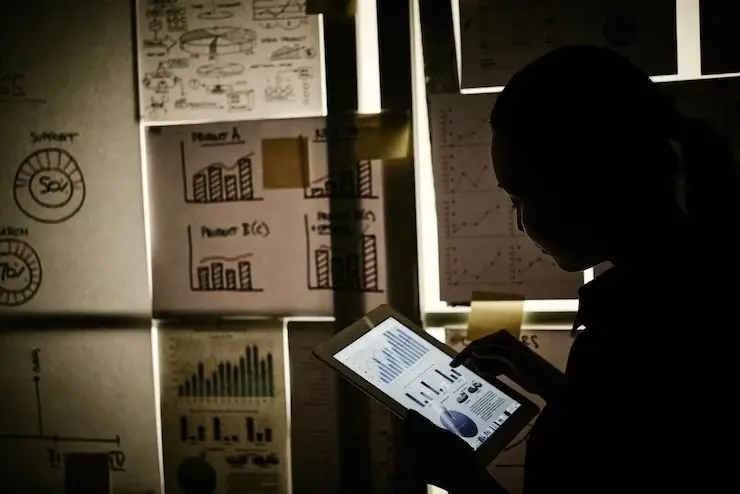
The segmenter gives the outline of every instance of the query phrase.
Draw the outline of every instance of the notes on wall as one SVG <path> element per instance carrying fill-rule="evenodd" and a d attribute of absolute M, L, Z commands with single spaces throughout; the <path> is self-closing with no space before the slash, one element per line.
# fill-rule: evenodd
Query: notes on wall
<path fill-rule="evenodd" d="M 13 6 L 13 14 L 0 17 L 0 139 L 3 151 L 0 160 L 0 312 L 31 312 L 148 313 L 150 304 L 147 281 L 139 134 L 136 118 L 135 90 L 131 75 L 133 63 L 130 2 L 110 1 L 91 4 L 79 0 L 64 3 L 42 0 Z M 39 30 L 32 43 L 17 43 L 28 36 L 27 25 Z"/>
<path fill-rule="evenodd" d="M 740 34 L 737 30 L 737 24 L 740 17 L 740 5 L 736 2 L 719 2 L 715 0 L 699 0 L 701 51 L 701 66 L 702 74 L 716 74 L 740 72 Z"/>
<path fill-rule="evenodd" d="M 348 164 L 336 174 L 328 174 L 324 119 L 298 119 L 294 120 L 229 123 L 149 129 L 148 134 L 152 244 L 154 307 L 156 312 L 201 312 L 205 311 L 264 314 L 332 315 L 334 290 L 358 294 L 370 308 L 385 302 L 386 282 L 385 242 L 382 200 L 382 162 L 365 160 Z M 329 201 L 333 197 L 348 207 L 329 211 Z"/>
<path fill-rule="evenodd" d="M 312 494 L 319 492 L 326 494 L 339 494 L 341 490 L 340 480 L 341 468 L 340 461 L 338 375 L 330 368 L 313 356 L 312 351 L 316 345 L 332 337 L 336 326 L 331 322 L 288 322 L 291 392 L 291 428 L 292 476 L 293 494 Z"/>
<path fill-rule="evenodd" d="M 86 469 L 88 485 L 98 478 L 111 487 L 95 491 L 115 494 L 160 492 L 160 483 L 150 327 L 142 328 L 78 330 L 38 330 L 6 331 L 0 334 L 0 389 L 5 398 L 0 413 L 0 492 L 42 492 L 48 494 L 62 494 L 81 468 Z"/>
<path fill-rule="evenodd" d="M 554 48 L 571 45 L 596 45 L 609 47 L 629 58 L 650 75 L 675 74 L 677 70 L 676 0 L 657 0 L 646 2 L 639 0 L 606 0 L 598 2 L 583 0 L 459 0 L 460 9 L 462 69 L 461 86 L 465 88 L 503 86 L 517 70 Z"/>
<path fill-rule="evenodd" d="M 186 494 L 200 492 L 223 494 L 234 492 L 259 492 L 282 494 L 289 492 L 288 433 L 283 329 L 280 322 L 266 323 L 262 328 L 222 331 L 201 331 L 182 329 L 159 329 L 160 350 L 162 441 L 166 492 Z"/>
<path fill-rule="evenodd" d="M 576 298 L 578 288 L 583 282 L 583 273 L 566 273 L 559 269 L 551 258 L 543 253 L 522 233 L 518 231 L 511 201 L 506 193 L 498 188 L 491 162 L 490 150 L 491 132 L 487 120 L 496 95 L 433 95 L 430 100 L 430 123 L 436 200 L 439 230 L 440 270 L 440 291 L 442 300 L 453 303 L 470 302 L 473 290 L 522 295 L 529 299 L 559 299 Z"/>
<path fill-rule="evenodd" d="M 489 467 L 489 471 L 500 484 L 511 494 L 519 494 L 523 492 L 524 461 L 527 442 L 534 419 L 496 458 Z M 523 329 L 520 335 L 520 340 L 563 372 L 565 369 L 573 338 L 570 331 L 536 330 L 529 330 Z M 445 333 L 446 343 L 457 351 L 462 350 L 469 342 L 466 329 L 446 328 Z M 501 380 L 536 403 L 541 408 L 546 405 L 542 399 L 525 391 L 520 387 L 505 377 L 500 377 Z"/>
<path fill-rule="evenodd" d="M 231 2 L 215 0 L 140 0 L 138 4 L 139 86 L 142 119 L 151 122 L 217 121 L 316 116 L 324 115 L 322 59 L 319 16 L 306 14 L 306 0 L 242 0 Z"/>

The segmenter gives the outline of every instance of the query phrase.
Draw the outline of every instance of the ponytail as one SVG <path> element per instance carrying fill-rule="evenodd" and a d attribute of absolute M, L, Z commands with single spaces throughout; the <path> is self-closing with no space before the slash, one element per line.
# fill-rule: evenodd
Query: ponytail
<path fill-rule="evenodd" d="M 725 138 L 709 124 L 701 120 L 678 115 L 673 137 L 681 147 L 681 156 L 684 185 L 684 206 L 688 215 L 695 224 L 703 229 L 713 230 L 726 227 L 740 220 L 740 167 L 732 149 Z"/>

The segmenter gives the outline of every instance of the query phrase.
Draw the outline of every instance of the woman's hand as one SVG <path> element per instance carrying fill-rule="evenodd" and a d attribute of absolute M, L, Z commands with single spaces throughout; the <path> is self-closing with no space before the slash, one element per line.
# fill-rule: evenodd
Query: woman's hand
<path fill-rule="evenodd" d="M 547 401 L 557 396 L 565 380 L 565 375 L 546 360 L 526 346 L 510 333 L 502 329 L 495 333 L 473 341 L 467 346 L 453 359 L 451 366 L 456 367 L 465 364 L 483 377 L 495 377 L 504 375 L 531 393 L 539 395 Z"/>
<path fill-rule="evenodd" d="M 437 486 L 453 494 L 505 494 L 506 492 L 490 475 L 470 445 L 457 435 L 445 429 L 440 428 L 414 410 L 409 410 L 402 427 L 401 436 L 403 452 L 403 470 L 400 475 L 408 482 L 421 482 Z"/>

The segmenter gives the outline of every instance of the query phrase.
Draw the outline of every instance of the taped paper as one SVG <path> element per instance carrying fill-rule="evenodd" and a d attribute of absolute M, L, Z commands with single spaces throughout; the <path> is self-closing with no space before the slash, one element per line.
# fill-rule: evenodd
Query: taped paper
<path fill-rule="evenodd" d="M 524 299 L 521 295 L 484 292 L 474 292 L 470 306 L 471 310 L 469 316 L 467 338 L 472 341 L 503 329 L 507 330 L 519 340 L 523 318 Z"/>
<path fill-rule="evenodd" d="M 304 188 L 308 186 L 308 140 L 304 137 L 297 137 L 293 138 L 283 138 L 263 139 L 261 145 L 263 168 L 263 188 L 268 189 L 281 189 Z"/>
<path fill-rule="evenodd" d="M 357 135 L 355 147 L 357 160 L 374 159 L 388 160 L 406 158 L 411 153 L 411 126 L 408 118 L 402 118 L 377 115 L 357 117 Z"/>

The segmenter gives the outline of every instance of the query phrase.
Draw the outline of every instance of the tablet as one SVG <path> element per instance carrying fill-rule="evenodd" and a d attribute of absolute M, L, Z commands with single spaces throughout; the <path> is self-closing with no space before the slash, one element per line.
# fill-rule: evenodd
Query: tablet
<path fill-rule="evenodd" d="M 449 364 L 457 352 L 437 340 L 387 305 L 382 305 L 314 349 L 314 355 L 329 365 L 346 379 L 402 418 L 408 409 L 414 409 L 438 426 L 456 433 L 474 450 L 485 464 L 494 459 L 539 412 L 539 408 L 531 401 L 496 379 L 487 381 L 463 365 L 453 369 Z"/>

